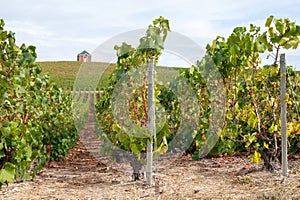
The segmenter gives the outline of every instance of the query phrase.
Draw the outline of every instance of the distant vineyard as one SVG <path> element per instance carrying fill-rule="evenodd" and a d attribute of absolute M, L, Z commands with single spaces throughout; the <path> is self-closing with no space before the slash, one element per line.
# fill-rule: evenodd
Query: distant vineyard
<path fill-rule="evenodd" d="M 78 72 L 82 64 L 81 62 L 71 61 L 55 61 L 51 62 L 47 61 L 49 62 L 38 62 L 42 67 L 42 73 L 45 74 L 49 74 L 50 76 L 50 80 L 54 82 L 60 87 L 64 89 L 67 89 L 72 90 Z M 102 87 L 107 85 L 107 81 L 110 75 L 114 68 L 114 65 L 110 65 L 106 63 L 101 63 L 95 62 L 97 63 L 91 63 L 88 65 L 96 65 L 104 68 L 108 67 L 107 68 L 101 78 L 98 85 Z"/>
<path fill-rule="evenodd" d="M 77 74 L 80 68 L 85 66 L 81 62 L 71 61 L 49 61 L 45 62 L 37 62 L 41 65 L 43 74 L 50 74 L 50 80 L 56 83 L 58 87 L 68 90 L 73 90 L 74 83 L 76 79 Z M 112 73 L 115 68 L 114 64 L 103 63 L 97 62 L 92 62 L 87 65 L 93 65 L 102 67 L 107 68 L 102 75 L 100 81 L 99 81 L 97 90 L 108 86 L 108 81 L 109 77 Z M 174 73 L 177 73 L 178 68 L 164 67 L 157 67 L 157 75 L 158 79 L 168 80 L 174 77 Z M 95 74 L 86 76 L 87 80 L 94 80 L 89 76 L 95 76 Z M 89 88 L 84 88 L 84 90 L 89 90 Z M 96 76 L 100 76 L 97 73 Z M 74 90 L 78 90 L 76 88 Z"/>

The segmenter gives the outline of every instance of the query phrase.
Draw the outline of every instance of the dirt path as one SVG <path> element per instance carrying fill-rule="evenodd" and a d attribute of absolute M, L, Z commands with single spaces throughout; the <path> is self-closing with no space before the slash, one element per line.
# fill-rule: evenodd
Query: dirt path
<path fill-rule="evenodd" d="M 145 180 L 134 182 L 131 179 L 131 170 L 129 164 L 125 163 L 121 164 L 112 163 L 109 158 L 103 157 L 99 154 L 99 141 L 94 133 L 95 123 L 93 94 L 91 100 L 90 114 L 84 128 L 80 134 L 80 140 L 77 147 L 72 149 L 63 162 L 53 162 L 39 172 L 36 178 L 32 181 L 10 184 L 7 188 L 5 185 L 0 192 L 0 199 L 111 199 L 224 199 L 300 199 L 300 155 L 295 155 L 289 159 L 289 169 L 291 169 L 288 179 L 283 179 L 278 172 L 274 174 L 259 170 L 260 166 L 252 165 L 245 156 L 227 156 L 215 158 L 207 158 L 200 161 L 192 161 L 190 157 L 186 156 L 168 160 L 163 162 L 158 172 L 159 184 L 157 188 L 160 192 L 155 192 L 155 186 L 145 186 Z"/>

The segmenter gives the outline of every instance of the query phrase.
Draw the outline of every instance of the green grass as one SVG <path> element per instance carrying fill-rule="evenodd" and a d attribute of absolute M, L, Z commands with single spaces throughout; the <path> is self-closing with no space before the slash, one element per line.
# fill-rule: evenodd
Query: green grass
<path fill-rule="evenodd" d="M 56 83 L 60 87 L 64 89 L 72 89 L 73 87 L 79 71 L 81 72 L 80 78 L 85 78 L 84 82 L 87 82 L 87 88 L 91 81 L 95 80 L 99 75 L 95 73 L 95 69 L 105 70 L 102 75 L 100 81 L 102 86 L 107 86 L 108 79 L 114 68 L 114 65 L 110 65 L 106 63 L 97 62 L 85 63 L 78 62 L 72 61 L 56 61 L 52 62 L 37 62 L 41 65 L 43 74 L 50 74 L 50 80 Z"/>
<path fill-rule="evenodd" d="M 56 83 L 59 87 L 66 88 L 72 88 L 73 85 L 76 77 L 76 75 L 79 69 L 81 64 L 80 62 L 64 61 L 60 61 L 56 62 L 36 62 L 41 65 L 43 74 L 49 74 L 50 76 L 50 80 Z"/>
<path fill-rule="evenodd" d="M 56 83 L 57 85 L 65 90 L 72 90 L 75 82 L 75 89 L 81 88 L 79 90 L 87 90 L 92 87 L 99 78 L 100 74 L 99 71 L 104 71 L 99 82 L 97 85 L 98 88 L 108 87 L 108 80 L 111 73 L 113 72 L 115 65 L 106 63 L 98 62 L 84 63 L 73 61 L 55 61 L 51 62 L 37 62 L 41 65 L 43 74 L 50 74 L 50 80 Z M 170 81 L 174 79 L 178 74 L 178 68 L 164 67 L 156 67 L 157 73 L 157 80 L 163 80 Z M 77 74 L 80 73 L 80 76 Z"/>

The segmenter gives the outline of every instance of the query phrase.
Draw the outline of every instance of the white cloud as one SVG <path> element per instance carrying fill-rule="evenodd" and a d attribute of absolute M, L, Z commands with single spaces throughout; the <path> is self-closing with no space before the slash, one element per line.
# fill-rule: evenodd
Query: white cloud
<path fill-rule="evenodd" d="M 49 37 L 53 35 L 54 34 L 49 31 L 51 30 L 47 30 L 46 27 L 40 25 L 25 21 L 18 21 L 14 20 L 12 21 L 7 21 L 6 24 L 7 24 L 6 27 L 8 29 L 14 30 L 12 31 L 17 32 L 20 34 L 26 34 L 39 37 L 40 36 Z"/>
<path fill-rule="evenodd" d="M 17 41 L 21 43 L 31 44 L 37 46 L 38 55 L 40 60 L 74 60 L 77 53 L 84 49 L 91 51 L 104 41 L 120 33 L 142 28 L 147 28 L 153 19 L 161 15 L 170 20 L 171 29 L 186 35 L 198 43 L 203 47 L 218 35 L 226 36 L 230 34 L 232 30 L 235 26 L 242 25 L 247 26 L 251 23 L 263 25 L 266 18 L 270 15 L 274 15 L 277 17 L 288 17 L 300 23 L 300 15 L 298 11 L 300 4 L 297 0 L 290 0 L 280 1 L 268 0 L 264 1 L 258 0 L 245 1 L 227 0 L 222 1 L 218 0 L 201 1 L 187 0 L 163 0 L 143 1 L 133 0 L 125 1 L 117 0 L 113 1 L 101 0 L 74 1 L 68 0 L 49 0 L 41 2 L 30 0 L 13 0 L 1 2 L 2 8 L 1 15 L 7 23 L 6 28 L 16 32 Z M 293 54 L 300 55 L 294 52 Z"/>

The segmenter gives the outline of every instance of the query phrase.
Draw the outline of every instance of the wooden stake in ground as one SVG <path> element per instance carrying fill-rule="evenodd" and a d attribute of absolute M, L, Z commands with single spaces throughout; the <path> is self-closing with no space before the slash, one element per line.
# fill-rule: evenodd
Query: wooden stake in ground
<path fill-rule="evenodd" d="M 155 121 L 155 113 L 154 94 L 154 63 L 152 59 L 151 58 L 148 62 L 148 127 L 149 133 L 150 133 L 154 140 L 154 145 L 156 145 L 156 140 Z M 148 139 L 147 144 L 147 157 L 146 176 L 146 181 L 147 185 L 151 185 L 152 179 L 152 166 L 153 160 L 152 156 L 153 148 L 152 143 Z"/>
<path fill-rule="evenodd" d="M 282 150 L 282 172 L 283 176 L 287 176 L 287 169 L 288 171 L 287 162 L 287 144 L 286 125 L 286 117 L 287 119 L 286 112 L 286 101 L 285 103 L 286 95 L 286 67 L 285 54 L 281 54 L 280 57 L 280 73 L 281 77 L 280 84 L 280 94 L 281 114 L 281 126 L 282 142 L 282 146 L 281 144 Z"/>

